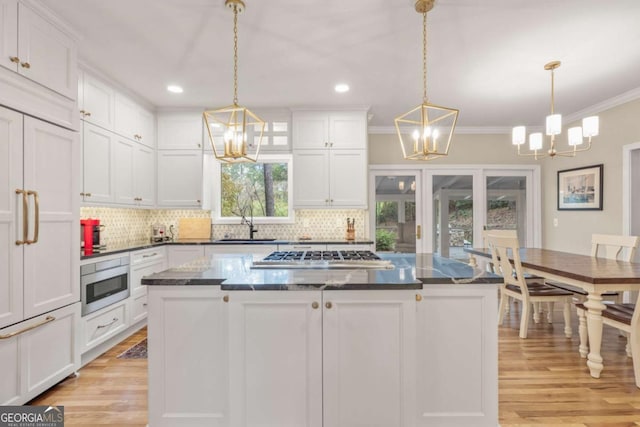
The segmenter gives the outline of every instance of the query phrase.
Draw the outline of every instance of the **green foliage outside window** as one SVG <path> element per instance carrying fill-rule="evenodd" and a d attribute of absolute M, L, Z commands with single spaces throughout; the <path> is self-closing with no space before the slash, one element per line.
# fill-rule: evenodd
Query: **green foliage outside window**
<path fill-rule="evenodd" d="M 289 216 L 288 199 L 288 163 L 240 163 L 236 164 L 221 164 L 221 217 L 285 217 Z"/>
<path fill-rule="evenodd" d="M 394 250 L 397 237 L 396 233 L 392 231 L 384 229 L 376 229 L 376 251 L 390 251 Z"/>

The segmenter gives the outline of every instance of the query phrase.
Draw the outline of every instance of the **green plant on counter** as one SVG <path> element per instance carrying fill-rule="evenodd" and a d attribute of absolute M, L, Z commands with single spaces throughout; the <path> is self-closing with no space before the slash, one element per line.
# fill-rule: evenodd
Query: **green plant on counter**
<path fill-rule="evenodd" d="M 394 250 L 397 237 L 396 233 L 392 231 L 384 229 L 376 229 L 376 251 L 390 251 Z"/>

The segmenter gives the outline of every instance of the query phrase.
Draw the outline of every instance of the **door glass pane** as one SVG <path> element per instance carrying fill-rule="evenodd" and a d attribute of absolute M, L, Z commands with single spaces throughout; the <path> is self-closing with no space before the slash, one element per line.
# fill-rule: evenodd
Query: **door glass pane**
<path fill-rule="evenodd" d="M 463 248 L 472 244 L 473 228 L 473 177 L 469 175 L 434 175 L 432 192 L 433 202 L 433 253 L 450 258 L 464 260 L 468 258 Z"/>
<path fill-rule="evenodd" d="M 407 175 L 403 176 L 376 176 L 375 182 L 376 212 L 376 251 L 391 251 L 403 253 L 414 253 L 416 249 L 416 197 L 416 183 L 415 176 Z"/>
<path fill-rule="evenodd" d="M 486 219 L 486 229 L 498 229 L 517 230 L 519 242 L 521 246 L 526 246 L 527 239 L 526 230 L 526 176 L 490 176 L 486 178 L 487 210 Z"/>

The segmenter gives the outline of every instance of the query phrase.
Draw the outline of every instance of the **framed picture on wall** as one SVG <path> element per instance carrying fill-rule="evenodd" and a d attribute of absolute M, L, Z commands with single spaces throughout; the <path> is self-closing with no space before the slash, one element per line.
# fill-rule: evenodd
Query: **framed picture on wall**
<path fill-rule="evenodd" d="M 558 172 L 557 186 L 558 194 L 558 210 L 603 210 L 603 164 L 591 166 L 559 171 Z"/>

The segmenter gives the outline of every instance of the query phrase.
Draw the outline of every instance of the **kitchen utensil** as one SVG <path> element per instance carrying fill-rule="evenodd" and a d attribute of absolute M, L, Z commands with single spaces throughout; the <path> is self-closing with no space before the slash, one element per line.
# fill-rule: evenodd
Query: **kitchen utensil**
<path fill-rule="evenodd" d="M 179 240 L 192 239 L 210 240 L 211 236 L 211 218 L 181 218 L 179 221 L 178 236 Z"/>

